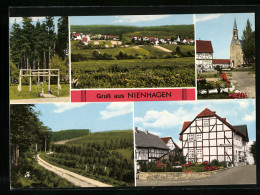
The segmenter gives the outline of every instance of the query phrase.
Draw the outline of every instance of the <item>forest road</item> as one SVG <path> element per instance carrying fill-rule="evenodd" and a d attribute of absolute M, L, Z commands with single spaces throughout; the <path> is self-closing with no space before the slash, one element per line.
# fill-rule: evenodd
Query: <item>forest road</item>
<path fill-rule="evenodd" d="M 45 161 L 38 155 L 38 164 L 42 166 L 46 169 L 53 172 L 59 176 L 65 179 L 70 182 L 76 186 L 81 187 L 113 187 L 113 186 L 97 181 L 80 175 L 64 169 L 54 166 L 50 164 Z"/>

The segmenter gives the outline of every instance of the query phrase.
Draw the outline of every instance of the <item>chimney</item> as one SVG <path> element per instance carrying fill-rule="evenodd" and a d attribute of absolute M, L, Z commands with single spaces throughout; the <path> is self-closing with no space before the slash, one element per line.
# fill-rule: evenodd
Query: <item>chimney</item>
<path fill-rule="evenodd" d="M 148 130 L 146 128 L 145 132 L 148 136 L 149 135 Z"/>
<path fill-rule="evenodd" d="M 138 133 L 138 127 L 135 127 L 135 132 Z"/>

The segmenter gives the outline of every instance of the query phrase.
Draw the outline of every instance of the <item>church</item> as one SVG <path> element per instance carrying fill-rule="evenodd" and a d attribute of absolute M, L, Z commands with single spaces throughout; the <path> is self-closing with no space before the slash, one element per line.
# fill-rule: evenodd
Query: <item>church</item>
<path fill-rule="evenodd" d="M 230 62 L 231 68 L 237 68 L 239 64 L 240 65 L 244 64 L 243 56 L 243 52 L 242 50 L 243 44 L 242 40 L 239 40 L 237 26 L 236 21 L 235 19 L 233 29 L 233 33 L 231 42 L 230 47 Z"/>

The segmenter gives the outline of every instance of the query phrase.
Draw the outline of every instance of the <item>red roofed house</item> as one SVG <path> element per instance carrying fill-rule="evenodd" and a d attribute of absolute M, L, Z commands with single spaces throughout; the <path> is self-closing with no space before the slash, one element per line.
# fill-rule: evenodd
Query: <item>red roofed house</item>
<path fill-rule="evenodd" d="M 82 42 L 84 45 L 88 45 L 88 44 L 90 40 L 90 38 L 87 34 L 87 36 L 82 38 Z"/>
<path fill-rule="evenodd" d="M 218 66 L 223 69 L 228 68 L 230 68 L 230 59 L 213 59 L 213 66 L 214 68 Z"/>
<path fill-rule="evenodd" d="M 217 113 L 206 108 L 202 112 L 198 114 L 194 120 L 186 122 L 184 122 L 182 130 L 180 134 L 180 139 L 182 142 L 182 151 L 184 158 L 185 156 L 186 161 L 201 162 L 207 161 L 211 162 L 212 160 L 216 159 L 220 162 L 224 161 L 232 164 L 235 166 L 241 165 L 245 165 L 247 163 L 247 159 L 250 155 L 247 145 L 249 141 L 248 136 L 247 129 L 247 125 L 242 125 L 234 126 L 227 122 L 226 118 L 222 118 L 216 114 Z"/>
<path fill-rule="evenodd" d="M 175 143 L 171 137 L 161 137 L 161 138 L 166 145 L 171 149 L 169 150 L 174 150 L 175 148 L 180 149 L 178 145 Z"/>
<path fill-rule="evenodd" d="M 196 61 L 197 71 L 200 72 L 206 71 L 206 72 L 211 71 L 215 70 L 214 69 L 212 61 L 213 59 L 213 50 L 212 46 L 211 41 L 201 40 L 196 40 Z"/>

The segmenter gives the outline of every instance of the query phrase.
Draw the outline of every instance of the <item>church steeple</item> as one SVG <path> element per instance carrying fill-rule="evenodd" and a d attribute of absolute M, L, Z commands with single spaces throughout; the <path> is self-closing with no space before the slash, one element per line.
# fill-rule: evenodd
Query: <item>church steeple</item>
<path fill-rule="evenodd" d="M 237 27 L 236 20 L 235 18 L 234 23 L 233 30 L 237 30 Z"/>
<path fill-rule="evenodd" d="M 233 38 L 237 40 L 238 40 L 238 32 L 237 28 L 236 19 L 234 20 L 233 33 Z"/>

